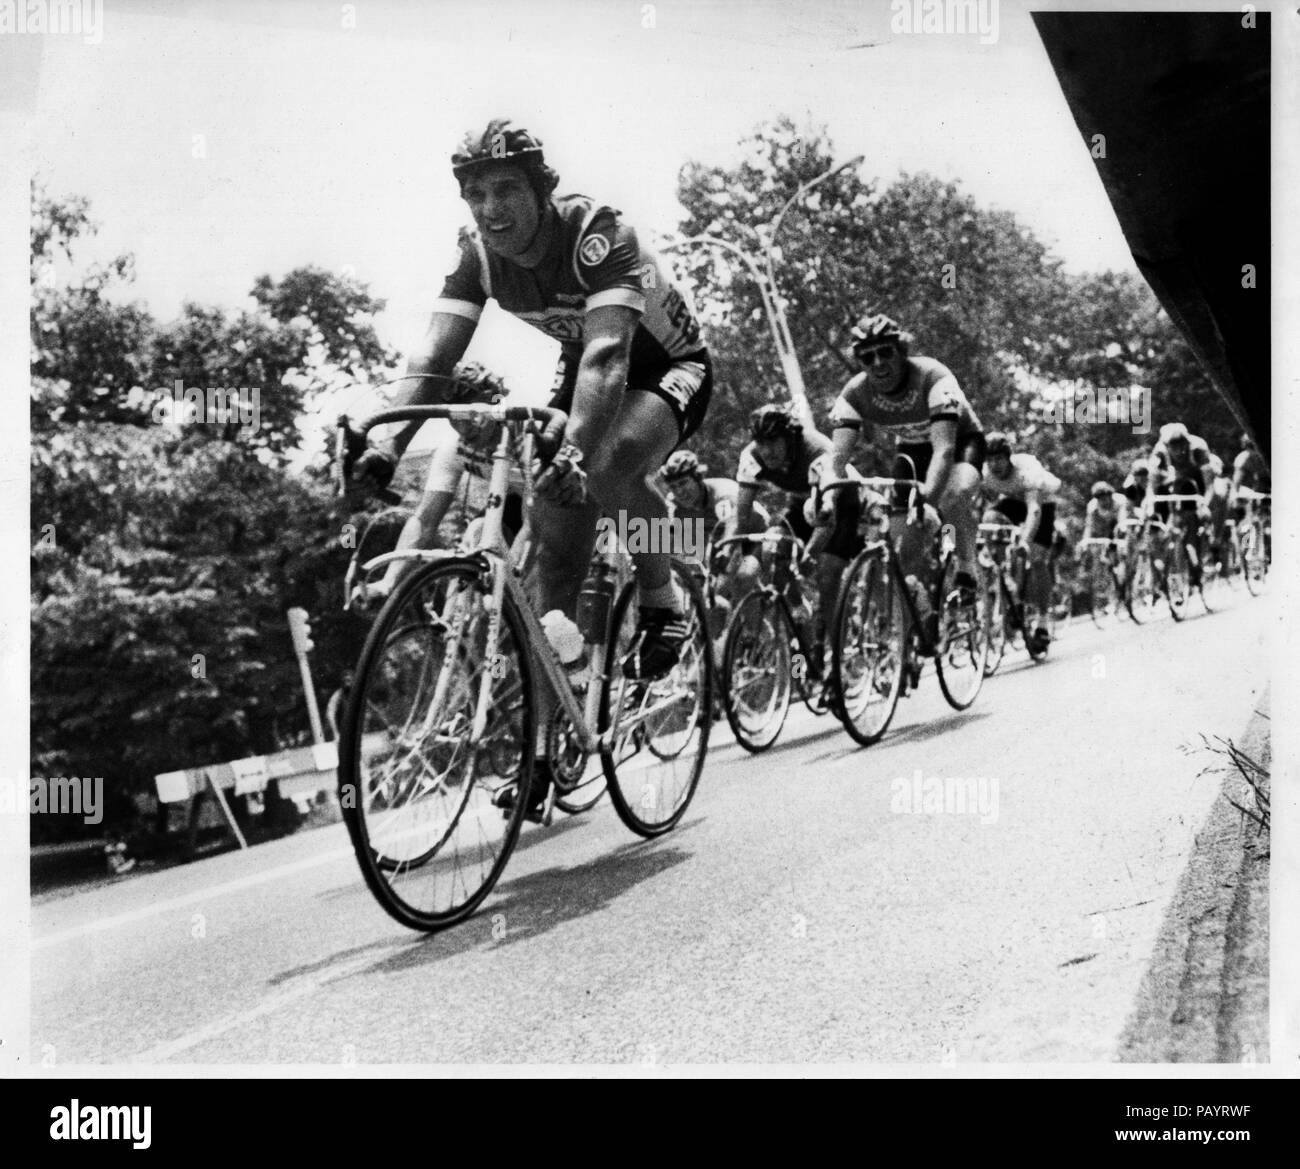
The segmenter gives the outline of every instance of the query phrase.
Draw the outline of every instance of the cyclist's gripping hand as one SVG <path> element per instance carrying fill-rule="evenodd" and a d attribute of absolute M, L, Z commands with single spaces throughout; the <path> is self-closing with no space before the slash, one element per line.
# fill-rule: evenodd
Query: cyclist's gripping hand
<path fill-rule="evenodd" d="M 392 452 L 376 447 L 369 447 L 355 458 L 351 466 L 351 481 L 376 492 L 382 492 L 391 482 L 395 473 L 398 460 Z"/>
<path fill-rule="evenodd" d="M 574 444 L 566 440 L 536 481 L 536 491 L 541 498 L 561 506 L 579 506 L 587 501 L 587 475 L 581 465 L 583 452 Z"/>

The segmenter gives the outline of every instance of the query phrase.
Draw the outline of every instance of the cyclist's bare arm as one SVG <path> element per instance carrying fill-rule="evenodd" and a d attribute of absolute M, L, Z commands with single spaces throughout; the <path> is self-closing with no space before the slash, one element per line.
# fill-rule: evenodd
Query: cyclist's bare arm
<path fill-rule="evenodd" d="M 431 318 L 429 327 L 419 347 L 409 356 L 407 374 L 450 375 L 468 347 L 476 329 L 476 322 L 454 314 L 435 312 Z M 445 384 L 434 380 L 402 382 L 392 405 L 396 407 L 432 404 L 439 401 Z M 419 421 L 404 424 L 391 440 L 392 453 L 399 459 L 422 425 Z"/>
<path fill-rule="evenodd" d="M 932 454 L 923 490 L 926 500 L 937 503 L 947 485 L 955 461 L 957 432 L 957 421 L 949 419 L 940 419 L 931 422 L 930 435 Z"/>
<path fill-rule="evenodd" d="M 751 485 L 739 485 L 735 508 L 731 510 L 725 522 L 724 538 L 731 538 L 739 532 L 749 532 L 753 527 L 754 508 L 758 493 L 757 489 Z"/>
<path fill-rule="evenodd" d="M 607 305 L 591 309 L 585 317 L 584 329 L 585 341 L 576 381 L 567 434 L 567 438 L 588 457 L 596 450 L 615 419 L 627 384 L 630 347 L 640 314 L 633 309 L 620 305 Z"/>
<path fill-rule="evenodd" d="M 828 478 L 841 478 L 845 476 L 847 467 L 862 433 L 857 427 L 837 426 L 832 430 L 832 455 Z"/>
<path fill-rule="evenodd" d="M 1042 511 L 1041 501 L 1039 491 L 1026 491 L 1025 501 L 1026 505 L 1026 518 L 1020 532 L 1022 542 L 1032 550 L 1035 546 L 1033 542 L 1033 538 L 1037 531 Z"/>

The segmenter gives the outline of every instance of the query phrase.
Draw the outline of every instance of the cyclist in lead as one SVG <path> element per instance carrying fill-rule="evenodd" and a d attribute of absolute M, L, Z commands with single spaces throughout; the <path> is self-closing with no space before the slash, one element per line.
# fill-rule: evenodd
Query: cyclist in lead
<path fill-rule="evenodd" d="M 985 458 L 985 438 L 978 418 L 951 371 L 934 358 L 908 355 L 912 336 L 886 315 L 863 316 L 852 329 L 854 356 L 865 368 L 845 385 L 832 409 L 833 477 L 843 477 L 862 432 L 882 431 L 894 438 L 898 457 L 895 477 L 921 479 L 923 499 L 935 505 L 955 531 L 958 568 L 956 583 L 966 604 L 975 602 L 977 523 L 973 509 Z M 898 513 L 890 520 L 906 572 L 914 573 L 928 551 Z"/>
<path fill-rule="evenodd" d="M 713 388 L 710 358 L 689 302 L 615 209 L 582 195 L 555 196 L 559 175 L 545 163 L 542 141 L 507 119 L 493 119 L 482 132 L 472 132 L 452 157 L 452 170 L 475 224 L 462 230 L 455 262 L 436 301 L 426 337 L 409 359 L 407 374 L 448 375 L 468 348 L 487 300 L 561 343 L 563 378 L 550 404 L 569 413 L 563 443 L 538 478 L 530 522 L 536 541 L 534 588 L 540 612 L 559 610 L 571 621 L 594 546 L 600 510 L 648 525 L 667 519 L 667 501 L 652 480 L 668 453 L 699 428 Z M 637 649 L 624 666 L 628 674 L 648 680 L 664 676 L 674 667 L 687 631 L 667 549 L 634 554 L 639 606 Z M 405 424 L 386 445 L 374 445 L 357 460 L 354 476 L 386 484 L 420 424 Z M 413 381 L 393 405 L 427 404 L 446 399 L 445 381 Z M 548 785 L 544 767 L 532 787 L 539 808 Z"/>

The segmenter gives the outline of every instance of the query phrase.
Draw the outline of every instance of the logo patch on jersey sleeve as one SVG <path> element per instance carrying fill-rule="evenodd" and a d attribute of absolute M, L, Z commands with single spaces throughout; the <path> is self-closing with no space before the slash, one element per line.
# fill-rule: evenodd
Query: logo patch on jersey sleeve
<path fill-rule="evenodd" d="M 602 262 L 610 252 L 611 244 L 605 236 L 598 234 L 592 234 L 583 240 L 578 250 L 579 259 L 586 266 L 595 266 Z"/>

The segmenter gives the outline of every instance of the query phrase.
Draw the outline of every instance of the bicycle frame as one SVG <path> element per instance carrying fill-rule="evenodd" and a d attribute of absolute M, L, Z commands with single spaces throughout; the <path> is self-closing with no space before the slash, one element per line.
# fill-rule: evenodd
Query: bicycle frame
<path fill-rule="evenodd" d="M 547 638 L 504 539 L 503 516 L 511 469 L 517 464 L 511 427 L 530 421 L 550 419 L 561 413 L 550 408 L 508 407 L 504 405 L 471 404 L 406 407 L 383 411 L 367 420 L 365 430 L 390 422 L 485 415 L 503 425 L 494 453 L 488 487 L 488 501 L 477 543 L 464 551 L 406 549 L 381 555 L 361 566 L 364 574 L 401 558 L 429 562 L 446 559 L 477 560 L 491 578 L 490 616 L 486 642 L 491 656 L 499 640 L 504 596 L 508 592 L 523 621 L 530 657 L 541 666 L 541 677 L 569 720 L 579 748 L 587 754 L 611 750 L 637 726 L 675 703 L 670 699 L 637 710 L 634 721 L 620 719 L 604 733 L 596 733 L 602 687 L 608 663 L 608 628 L 600 642 L 587 645 L 592 679 L 581 706 L 566 671 Z M 450 635 L 444 650 L 444 662 L 425 718 L 433 720 L 443 704 L 464 634 L 461 622 L 446 621 Z M 481 741 L 490 714 L 493 677 L 488 670 L 481 679 L 470 736 L 472 746 Z M 533 435 L 525 432 L 520 467 L 524 480 L 525 517 L 530 512 L 533 496 L 531 465 Z M 602 552 L 613 571 L 617 572 L 616 553 Z M 447 609 L 454 607 L 458 596 L 454 590 L 447 599 Z"/>

